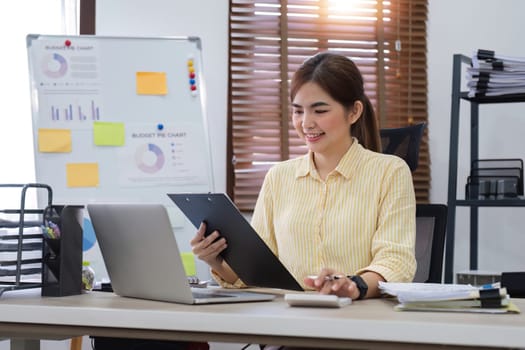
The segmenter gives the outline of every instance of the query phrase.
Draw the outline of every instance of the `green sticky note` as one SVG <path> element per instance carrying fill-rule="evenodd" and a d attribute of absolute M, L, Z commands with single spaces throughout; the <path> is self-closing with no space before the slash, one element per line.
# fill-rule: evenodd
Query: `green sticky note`
<path fill-rule="evenodd" d="M 194 257 L 193 253 L 189 252 L 182 252 L 181 254 L 182 260 L 187 277 L 188 276 L 196 276 L 196 266 Z"/>
<path fill-rule="evenodd" d="M 93 122 L 93 130 L 94 144 L 98 146 L 123 146 L 125 142 L 125 130 L 124 123 L 118 122 Z"/>

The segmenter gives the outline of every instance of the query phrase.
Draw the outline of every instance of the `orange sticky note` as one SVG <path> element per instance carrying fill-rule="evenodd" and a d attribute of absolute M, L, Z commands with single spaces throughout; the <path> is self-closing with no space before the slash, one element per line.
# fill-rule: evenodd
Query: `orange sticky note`
<path fill-rule="evenodd" d="M 162 72 L 136 72 L 136 91 L 138 95 L 167 95 L 167 78 L 166 73 Z"/>
<path fill-rule="evenodd" d="M 66 169 L 67 187 L 98 187 L 99 183 L 99 172 L 98 163 L 68 163 L 66 165 Z"/>
<path fill-rule="evenodd" d="M 46 153 L 67 153 L 72 151 L 72 143 L 71 130 L 67 129 L 45 129 L 41 128 L 43 129 L 38 129 L 38 148 L 39 152 Z"/>

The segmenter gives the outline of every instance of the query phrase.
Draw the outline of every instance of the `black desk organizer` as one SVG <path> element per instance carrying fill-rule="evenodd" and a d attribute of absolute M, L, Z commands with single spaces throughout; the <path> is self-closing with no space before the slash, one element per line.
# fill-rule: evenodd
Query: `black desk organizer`
<path fill-rule="evenodd" d="M 45 209 L 44 221 L 45 225 L 51 222 L 57 225 L 60 231 L 60 236 L 57 238 L 44 237 L 42 260 L 42 296 L 63 296 L 80 294 L 82 287 L 82 247 L 83 233 L 82 229 L 83 213 L 83 206 L 71 206 L 69 205 L 63 206 L 54 205 Z"/>
<path fill-rule="evenodd" d="M 41 255 L 43 244 L 41 228 L 45 208 L 28 207 L 27 198 L 29 192 L 44 192 L 47 196 L 47 207 L 52 204 L 52 190 L 49 185 L 38 183 L 30 183 L 28 184 L 0 184 L 2 198 L 15 198 L 15 203 L 8 204 L 6 208 L 0 209 L 1 216 L 0 221 L 0 296 L 5 292 L 22 289 L 41 288 L 42 259 Z"/>
<path fill-rule="evenodd" d="M 466 191 L 465 195 L 467 200 L 476 200 L 499 199 L 515 198 L 524 194 L 523 177 L 523 159 L 479 159 L 473 161 L 471 168 L 470 175 L 467 180 Z"/>

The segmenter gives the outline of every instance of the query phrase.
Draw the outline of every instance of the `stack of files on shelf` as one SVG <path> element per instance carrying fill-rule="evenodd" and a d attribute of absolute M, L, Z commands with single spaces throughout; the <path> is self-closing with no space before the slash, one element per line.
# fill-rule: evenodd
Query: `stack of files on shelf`
<path fill-rule="evenodd" d="M 464 284 L 405 283 L 379 282 L 379 287 L 382 293 L 396 297 L 399 303 L 395 307 L 396 310 L 405 311 L 424 311 L 457 312 L 486 313 L 520 313 L 520 311 L 511 300 L 510 295 L 507 294 L 506 288 L 502 288 L 497 284 L 480 287 Z"/>
<path fill-rule="evenodd" d="M 499 55 L 493 51 L 480 49 L 473 54 L 471 67 L 467 67 L 467 77 L 468 97 L 498 96 L 511 95 L 516 95 L 525 97 L 525 57 L 515 57 Z"/>

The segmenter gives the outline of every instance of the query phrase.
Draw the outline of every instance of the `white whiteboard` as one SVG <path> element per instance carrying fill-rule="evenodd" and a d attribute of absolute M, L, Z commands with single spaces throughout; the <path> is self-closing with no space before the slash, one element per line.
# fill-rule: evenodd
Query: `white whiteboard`
<path fill-rule="evenodd" d="M 175 225 L 184 228 L 184 220 L 166 194 L 177 192 L 213 192 L 214 188 L 206 115 L 200 39 L 196 37 L 117 37 L 32 35 L 27 35 L 27 44 L 31 92 L 36 181 L 50 185 L 53 190 L 53 203 L 85 205 L 91 202 L 148 202 L 165 204 Z"/>
<path fill-rule="evenodd" d="M 92 201 L 164 201 L 168 191 L 213 191 L 213 185 L 203 95 L 200 42 L 199 38 L 131 38 L 117 37 L 29 35 L 27 39 L 30 72 L 34 135 L 36 180 L 52 185 L 55 201 L 83 205 Z M 63 132 L 70 132 L 71 144 L 70 150 L 63 144 L 55 145 L 53 140 L 43 146 L 42 139 L 63 137 Z M 81 171 L 78 175 L 76 170 L 94 171 L 90 164 L 98 165 L 98 180 L 90 178 L 84 179 Z M 123 142 L 106 137 L 105 133 L 115 134 L 115 139 L 123 129 L 125 134 Z M 190 84 L 189 67 L 194 69 L 194 84 Z M 143 84 L 145 93 L 137 93 L 138 84 Z M 74 164 L 88 164 L 84 167 L 75 168 Z"/>

